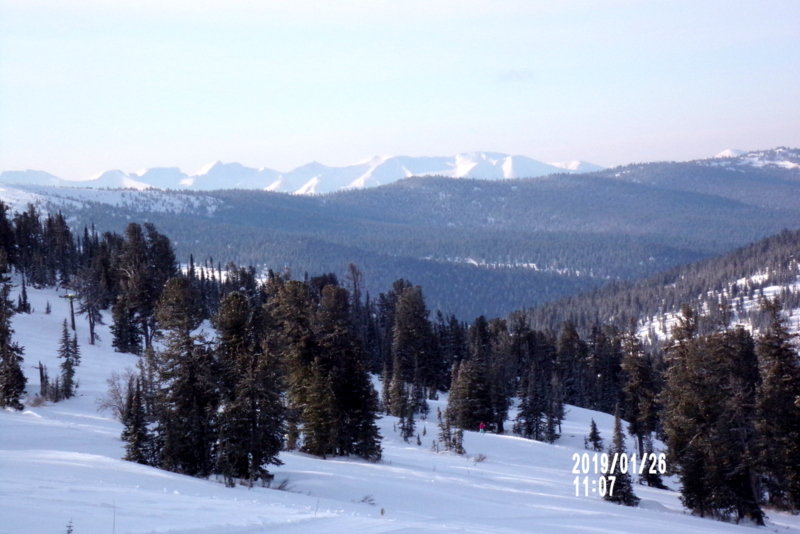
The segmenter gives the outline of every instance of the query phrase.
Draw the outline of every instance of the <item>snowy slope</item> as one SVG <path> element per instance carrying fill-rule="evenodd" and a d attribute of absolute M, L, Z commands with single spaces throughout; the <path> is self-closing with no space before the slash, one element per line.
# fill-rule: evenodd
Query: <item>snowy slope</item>
<path fill-rule="evenodd" d="M 732 170 L 743 167 L 754 167 L 758 168 L 767 167 L 776 167 L 793 170 L 800 170 L 800 149 L 796 149 L 785 147 L 779 147 L 774 149 L 764 150 L 745 151 L 736 149 L 727 149 L 715 155 L 714 158 L 697 161 L 707 165 L 727 167 Z"/>
<path fill-rule="evenodd" d="M 210 215 L 222 204 L 221 200 L 200 193 L 188 192 L 170 192 L 154 189 L 139 190 L 127 189 L 103 189 L 17 185 L 15 186 L 0 186 L 0 199 L 10 207 L 10 213 L 26 211 L 28 204 L 33 204 L 43 211 L 49 203 L 60 209 L 67 208 L 81 208 L 91 204 L 101 204 L 109 208 L 123 207 L 143 213 L 173 213 Z"/>
<path fill-rule="evenodd" d="M 747 313 L 761 309 L 762 298 L 769 299 L 780 297 L 783 292 L 787 292 L 795 294 L 800 293 L 800 274 L 794 282 L 780 285 L 769 285 L 762 288 L 753 296 L 741 296 L 742 314 L 732 305 L 731 314 L 731 323 L 735 326 L 741 326 L 752 333 L 758 333 Z M 679 313 L 675 311 L 669 311 L 642 320 L 637 328 L 637 335 L 642 338 L 654 343 L 667 340 L 671 338 L 673 328 L 678 325 Z M 731 305 L 736 303 L 737 299 L 731 296 L 731 289 L 735 284 L 742 290 L 747 287 L 748 282 L 766 276 L 762 273 L 732 282 L 728 288 L 719 292 L 710 292 L 706 295 L 702 295 L 693 305 L 700 308 L 701 315 L 709 312 L 706 300 L 720 302 L 723 298 Z M 787 327 L 791 333 L 800 335 L 800 307 L 783 311 Z"/>
<path fill-rule="evenodd" d="M 459 178 L 503 179 L 541 176 L 561 172 L 590 172 L 602 168 L 595 165 L 582 162 L 572 162 L 568 164 L 546 164 L 527 157 L 487 152 L 472 152 L 446 157 L 377 156 L 369 160 L 346 166 L 328 166 L 314 161 L 285 173 L 267 168 L 254 169 L 235 162 L 229 163 L 217 162 L 207 165 L 190 176 L 177 168 L 154 168 L 127 174 L 119 170 L 107 171 L 86 181 L 66 181 L 41 171 L 9 171 L 0 173 L 0 184 L 53 185 L 66 185 L 78 187 L 146 189 L 144 188 L 207 190 L 240 188 L 245 189 L 260 189 L 299 194 L 316 194 L 354 188 L 374 187 L 412 176 L 435 175 Z"/>
<path fill-rule="evenodd" d="M 85 342 L 89 331 L 82 317 L 77 324 L 83 359 L 76 372 L 80 383 L 77 397 L 57 404 L 26 408 L 24 412 L 0 411 L 0 534 L 62 533 L 70 520 L 76 532 L 246 534 L 271 533 L 439 533 L 452 532 L 493 533 L 568 532 L 692 533 L 753 532 L 752 528 L 692 517 L 683 512 L 677 492 L 635 487 L 643 505 L 635 510 L 607 503 L 595 496 L 575 496 L 572 454 L 583 453 L 583 438 L 593 417 L 605 438 L 611 435 L 612 416 L 570 407 L 558 446 L 513 437 L 465 433 L 466 457 L 433 452 L 430 447 L 436 425 L 418 421 L 418 432 L 426 431 L 422 446 L 402 442 L 394 430 L 395 418 L 385 417 L 380 421 L 384 442 L 384 459 L 376 464 L 345 458 L 323 460 L 297 453 L 281 453 L 285 465 L 273 469 L 276 484 L 285 482 L 285 491 L 263 488 L 227 488 L 215 481 L 190 478 L 119 460 L 123 453 L 119 435 L 122 426 L 107 413 L 98 413 L 95 407 L 110 372 L 135 366 L 136 357 L 111 351 L 108 326 L 101 327 L 102 341 L 94 348 Z M 25 371 L 29 378 L 28 392 L 38 389 L 35 366 L 41 361 L 55 374 L 57 340 L 68 306 L 56 290 L 28 290 L 35 313 L 14 316 L 15 339 L 25 346 Z M 800 532 L 800 518 L 771 512 L 770 528 L 782 532 Z M 48 300 L 53 314 L 43 313 Z M 446 401 L 434 401 L 433 412 Z M 486 455 L 485 461 L 474 461 L 479 454 Z"/>

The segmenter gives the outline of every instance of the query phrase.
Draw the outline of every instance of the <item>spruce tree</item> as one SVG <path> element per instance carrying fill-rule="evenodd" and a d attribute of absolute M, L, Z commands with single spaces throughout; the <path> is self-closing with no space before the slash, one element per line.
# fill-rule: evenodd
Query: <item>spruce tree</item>
<path fill-rule="evenodd" d="M 641 474 L 641 480 L 649 486 L 661 489 L 667 489 L 667 487 L 663 481 L 661 472 L 657 469 L 651 469 L 649 465 L 647 466 Z M 644 453 L 648 459 L 652 458 L 655 453 L 652 437 L 647 436 L 644 441 Z"/>
<path fill-rule="evenodd" d="M 20 400 L 25 389 L 26 379 L 22 371 L 23 349 L 12 340 L 13 329 L 11 327 L 10 319 L 14 312 L 12 303 L 9 297 L 11 288 L 10 279 L 6 274 L 7 266 L 7 258 L 5 249 L 0 248 L 0 408 L 6 407 L 18 410 L 24 409 Z"/>
<path fill-rule="evenodd" d="M 324 371 L 322 363 L 319 359 L 315 359 L 309 370 L 308 392 L 306 396 L 306 403 L 302 412 L 303 430 L 303 441 L 302 450 L 310 454 L 324 457 L 335 452 L 338 429 L 334 423 L 336 414 L 334 409 L 335 401 L 332 383 Z"/>
<path fill-rule="evenodd" d="M 397 298 L 394 313 L 393 335 L 391 341 L 391 355 L 398 369 L 392 372 L 399 375 L 398 379 L 408 384 L 415 383 L 431 394 L 435 391 L 442 368 L 440 356 L 435 344 L 435 340 L 421 288 L 417 286 L 410 286 L 402 289 Z"/>
<path fill-rule="evenodd" d="M 321 366 L 329 381 L 333 394 L 333 417 L 329 424 L 335 427 L 335 447 L 332 452 L 341 455 L 357 454 L 372 460 L 380 459 L 380 437 L 376 423 L 378 404 L 377 396 L 364 363 L 363 353 L 359 342 L 349 325 L 350 317 L 348 292 L 343 288 L 330 284 L 322 288 L 320 301 L 314 320 L 314 328 Z"/>
<path fill-rule="evenodd" d="M 152 437 L 147 426 L 147 422 L 140 379 L 131 377 L 128 382 L 125 409 L 122 422 L 124 427 L 120 438 L 125 442 L 125 449 L 126 453 L 123 459 L 129 461 L 149 465 L 152 461 Z"/>
<path fill-rule="evenodd" d="M 612 442 L 609 448 L 608 452 L 610 463 L 615 467 L 605 475 L 607 491 L 604 498 L 609 501 L 628 506 L 636 506 L 639 502 L 639 498 L 634 494 L 632 480 L 628 470 L 622 471 L 619 458 L 627 455 L 624 433 L 623 433 L 619 410 L 616 410 Z M 616 457 L 617 461 L 613 461 Z"/>
<path fill-rule="evenodd" d="M 637 451 L 640 457 L 644 451 L 644 438 L 656 430 L 658 419 L 657 415 L 655 374 L 651 359 L 644 352 L 641 343 L 632 330 L 622 337 L 622 346 L 623 358 L 621 366 L 624 373 L 622 414 L 629 421 L 628 432 L 637 438 Z"/>
<path fill-rule="evenodd" d="M 157 415 L 159 439 L 162 443 L 158 462 L 161 467 L 177 472 L 197 476 L 207 476 L 213 467 L 212 446 L 216 439 L 215 428 L 218 403 L 217 391 L 212 352 L 203 338 L 191 334 L 199 322 L 190 285 L 185 278 L 171 278 L 165 286 L 156 309 L 156 318 L 161 329 L 164 349 L 158 355 L 158 379 L 159 385 Z"/>
<path fill-rule="evenodd" d="M 219 340 L 215 351 L 222 370 L 220 376 L 222 403 L 218 420 L 219 436 L 217 455 L 217 471 L 224 476 L 228 485 L 233 485 L 236 479 L 245 481 L 250 485 L 259 480 L 267 480 L 271 478 L 266 465 L 281 465 L 278 454 L 283 445 L 284 423 L 284 408 L 282 403 L 279 364 L 274 348 L 265 342 L 263 348 L 250 337 L 252 316 L 246 297 L 237 290 L 224 296 L 215 319 Z"/>
<path fill-rule="evenodd" d="M 738 520 L 748 518 L 763 525 L 763 514 L 758 505 L 759 498 L 755 482 L 755 461 L 757 453 L 753 415 L 753 394 L 754 388 L 752 366 L 755 360 L 752 339 L 743 328 L 727 329 L 702 336 L 697 334 L 697 321 L 693 310 L 684 309 L 683 315 L 673 332 L 674 340 L 669 350 L 670 362 L 664 394 L 664 427 L 667 439 L 670 463 L 679 474 L 682 485 L 682 502 L 697 515 Z"/>
<path fill-rule="evenodd" d="M 481 422 L 488 423 L 494 421 L 495 417 L 492 400 L 489 366 L 489 360 L 491 356 L 491 342 L 488 330 L 488 322 L 481 316 L 475 320 L 470 331 L 469 359 L 461 363 L 458 370 L 458 376 L 451 389 L 448 401 L 447 415 L 455 427 L 466 430 L 477 430 Z"/>
<path fill-rule="evenodd" d="M 788 510 L 800 511 L 800 406 L 798 402 L 800 391 L 800 365 L 797 351 L 792 343 L 794 336 L 790 334 L 781 312 L 781 304 L 777 299 L 765 303 L 764 307 L 770 318 L 770 324 L 758 341 L 757 350 L 761 379 L 757 392 L 758 429 L 760 433 L 762 449 L 760 464 L 767 493 L 767 501 L 774 506 Z"/>
<path fill-rule="evenodd" d="M 63 360 L 61 364 L 61 385 L 64 399 L 74 397 L 76 388 L 75 378 L 75 369 L 79 362 L 79 355 L 76 354 L 77 348 L 77 343 L 73 343 L 73 339 L 70 336 L 66 319 L 62 323 L 62 332 L 58 352 L 58 357 Z"/>
<path fill-rule="evenodd" d="M 592 418 L 590 427 L 590 431 L 587 442 L 592 444 L 592 450 L 599 452 L 603 450 L 603 443 L 598 429 L 595 421 Z"/>
<path fill-rule="evenodd" d="M 311 296 L 307 285 L 298 281 L 285 281 L 274 276 L 267 285 L 270 298 L 265 306 L 266 315 L 275 323 L 275 347 L 281 358 L 281 365 L 284 370 L 287 393 L 287 438 L 286 447 L 291 450 L 295 448 L 299 440 L 299 430 L 303 410 L 307 403 L 311 376 L 309 370 L 318 352 L 313 331 L 311 314 L 312 308 Z"/>

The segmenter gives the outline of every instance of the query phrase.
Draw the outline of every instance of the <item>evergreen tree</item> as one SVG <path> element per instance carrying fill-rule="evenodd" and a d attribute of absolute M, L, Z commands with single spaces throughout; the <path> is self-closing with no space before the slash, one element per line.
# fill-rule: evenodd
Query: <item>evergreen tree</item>
<path fill-rule="evenodd" d="M 327 423 L 335 429 L 335 446 L 332 452 L 341 455 L 357 454 L 373 460 L 380 459 L 380 437 L 376 423 L 378 404 L 377 398 L 368 373 L 364 366 L 361 347 L 349 324 L 350 317 L 348 293 L 345 289 L 328 283 L 322 290 L 320 302 L 315 316 L 314 327 L 321 368 L 326 375 L 333 394 L 333 418 Z"/>
<path fill-rule="evenodd" d="M 635 495 L 630 474 L 627 470 L 623 471 L 619 461 L 615 462 L 611 461 L 614 465 L 614 469 L 609 471 L 605 477 L 608 490 L 604 498 L 609 501 L 628 506 L 636 506 L 640 499 Z M 612 442 L 609 448 L 608 453 L 610 459 L 623 457 L 627 455 L 619 410 L 616 410 Z"/>
<path fill-rule="evenodd" d="M 147 465 L 152 462 L 152 437 L 148 429 L 140 379 L 131 377 L 127 386 L 126 407 L 122 422 L 124 427 L 120 438 L 125 442 L 125 449 L 126 453 L 123 459 L 129 461 Z"/>
<path fill-rule="evenodd" d="M 765 302 L 764 306 L 770 318 L 770 324 L 758 341 L 757 350 L 761 379 L 757 392 L 758 429 L 761 436 L 762 451 L 760 464 L 767 492 L 767 499 L 770 504 L 786 510 L 800 510 L 800 406 L 798 402 L 800 391 L 800 365 L 797 352 L 792 343 L 793 339 L 782 316 L 780 303 L 777 299 Z"/>
<path fill-rule="evenodd" d="M 70 398 L 74 396 L 77 386 L 74 379 L 75 373 L 75 368 L 78 366 L 80 357 L 77 351 L 77 344 L 70 336 L 66 319 L 63 321 L 61 338 L 59 344 L 58 357 L 62 359 L 61 368 L 61 386 L 63 394 L 63 398 Z"/>
<path fill-rule="evenodd" d="M 590 390 L 589 385 L 587 358 L 588 358 L 588 348 L 585 342 L 581 339 L 573 322 L 567 321 L 563 326 L 559 337 L 557 353 L 557 367 L 559 374 L 559 382 L 563 391 L 564 402 L 584 407 L 589 405 L 588 399 Z"/>
<path fill-rule="evenodd" d="M 121 295 L 112 308 L 112 317 L 113 323 L 111 327 L 112 337 L 112 345 L 117 352 L 138 354 L 142 351 L 140 332 L 135 317 L 134 310 L 130 308 L 127 301 Z"/>
<path fill-rule="evenodd" d="M 526 335 L 524 352 L 522 360 L 529 362 L 529 366 L 522 378 L 520 385 L 520 406 L 514 430 L 524 437 L 539 440 L 544 440 L 546 436 L 548 414 L 558 410 L 557 406 L 553 407 L 553 402 L 561 392 L 553 390 L 555 347 L 553 341 L 541 332 L 532 331 Z"/>
<path fill-rule="evenodd" d="M 334 423 L 336 415 L 334 408 L 335 399 L 332 385 L 330 379 L 326 374 L 319 359 L 315 359 L 309 370 L 308 392 L 306 396 L 306 402 L 302 412 L 303 430 L 303 443 L 302 450 L 307 453 L 323 457 L 335 451 L 338 430 Z"/>
<path fill-rule="evenodd" d="M 393 335 L 391 342 L 391 353 L 393 362 L 397 361 L 397 371 L 392 374 L 399 374 L 399 379 L 408 384 L 414 383 L 424 388 L 430 394 L 434 394 L 443 365 L 435 344 L 432 325 L 428 319 L 428 314 L 421 288 L 417 286 L 407 286 L 398 294 L 394 311 Z"/>
<path fill-rule="evenodd" d="M 5 249 L 0 248 L 0 408 L 8 407 L 19 410 L 24 409 L 20 399 L 25 389 L 26 379 L 22 371 L 23 349 L 12 340 L 13 329 L 11 327 L 10 319 L 14 312 L 12 303 L 9 297 L 11 286 L 9 278 L 6 274 L 7 266 L 7 258 Z"/>
<path fill-rule="evenodd" d="M 644 353 L 641 343 L 633 331 L 629 331 L 622 337 L 622 346 L 623 358 L 621 366 L 624 373 L 625 380 L 622 387 L 624 400 L 622 413 L 629 422 L 628 429 L 631 435 L 636 436 L 639 457 L 644 453 L 644 438 L 655 430 L 658 422 L 656 403 L 656 396 L 655 373 L 653 369 L 652 360 Z"/>
<path fill-rule="evenodd" d="M 560 381 L 559 373 L 554 371 L 551 376 L 549 396 L 547 402 L 545 416 L 545 442 L 553 443 L 560 437 L 561 431 L 561 423 L 564 417 L 564 397 L 563 388 Z"/>
<path fill-rule="evenodd" d="M 299 429 L 303 410 L 306 405 L 311 377 L 309 370 L 318 353 L 311 321 L 312 305 L 308 286 L 299 281 L 283 281 L 275 276 L 268 284 L 269 300 L 266 305 L 266 314 L 274 320 L 276 334 L 275 345 L 277 351 L 281 356 L 281 365 L 284 369 L 287 392 L 287 440 L 286 447 L 291 450 L 295 448 L 299 439 Z"/>
<path fill-rule="evenodd" d="M 488 366 L 484 355 L 479 352 L 475 352 L 470 359 L 461 363 L 458 370 L 458 376 L 450 391 L 450 396 L 447 403 L 447 416 L 455 427 L 468 430 L 477 430 L 480 423 L 493 420 L 492 406 L 488 380 Z"/>
<path fill-rule="evenodd" d="M 655 487 L 661 489 L 667 489 L 667 487 L 664 483 L 660 471 L 657 469 L 651 469 L 647 466 L 641 474 L 641 480 L 650 487 Z M 652 438 L 648 435 L 644 441 L 644 450 L 645 458 L 653 458 L 652 454 L 655 454 Z"/>
<path fill-rule="evenodd" d="M 685 308 L 678 325 L 673 331 L 674 340 L 669 350 L 670 360 L 664 394 L 664 424 L 671 463 L 678 472 L 683 486 L 682 497 L 685 506 L 701 516 L 709 515 L 723 519 L 749 519 L 763 525 L 763 514 L 758 505 L 759 496 L 755 483 L 755 461 L 757 454 L 753 416 L 753 375 L 752 366 L 755 361 L 752 339 L 744 329 L 724 330 L 702 336 L 697 335 L 697 321 L 693 310 Z"/>
<path fill-rule="evenodd" d="M 17 310 L 20 313 L 31 313 L 31 308 L 30 304 L 28 300 L 25 277 L 23 275 L 22 279 L 20 293 L 18 297 Z"/>
<path fill-rule="evenodd" d="M 272 347 L 265 345 L 262 350 L 248 334 L 252 327 L 247 298 L 235 290 L 223 297 L 215 321 L 219 340 L 216 351 L 221 368 L 220 379 L 223 402 L 219 416 L 219 437 L 217 457 L 217 471 L 225 477 L 227 485 L 233 485 L 235 479 L 246 480 L 250 485 L 259 480 L 266 480 L 272 478 L 265 466 L 282 464 L 277 456 L 283 445 L 284 423 L 284 409 L 281 397 L 281 387 L 278 360 Z"/>
<path fill-rule="evenodd" d="M 158 380 L 159 384 L 157 416 L 159 439 L 162 443 L 158 463 L 162 468 L 189 475 L 204 476 L 210 473 L 213 466 L 212 446 L 216 438 L 215 429 L 218 401 L 212 353 L 203 339 L 191 334 L 199 323 L 189 282 L 183 278 L 171 278 L 165 286 L 156 309 L 156 316 L 159 326 L 163 331 L 164 350 L 158 354 Z"/>
<path fill-rule="evenodd" d="M 592 450 L 599 452 L 603 450 L 603 442 L 596 424 L 592 418 L 590 427 L 590 431 L 587 442 L 592 444 Z"/>

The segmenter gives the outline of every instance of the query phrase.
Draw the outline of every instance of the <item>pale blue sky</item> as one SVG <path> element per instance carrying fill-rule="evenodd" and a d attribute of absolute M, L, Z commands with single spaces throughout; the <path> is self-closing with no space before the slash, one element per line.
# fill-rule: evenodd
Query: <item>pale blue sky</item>
<path fill-rule="evenodd" d="M 582 159 L 608 166 L 634 161 L 683 160 L 709 156 L 727 147 L 750 149 L 800 145 L 800 0 L 710 1 L 699 0 L 515 1 L 257 1 L 0 0 L 0 170 L 35 168 L 67 178 L 82 178 L 113 167 L 132 172 L 145 167 L 178 166 L 190 173 L 214 159 L 287 170 L 314 159 L 330 165 L 348 164 L 377 155 L 448 155 L 463 151 L 485 150 L 527 155 L 545 161 Z"/>

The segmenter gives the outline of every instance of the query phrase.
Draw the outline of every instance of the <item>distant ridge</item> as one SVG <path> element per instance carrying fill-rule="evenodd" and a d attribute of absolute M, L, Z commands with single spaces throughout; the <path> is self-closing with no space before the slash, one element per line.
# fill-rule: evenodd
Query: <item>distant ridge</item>
<path fill-rule="evenodd" d="M 547 163 L 525 156 L 491 152 L 466 152 L 450 156 L 377 156 L 365 161 L 343 166 L 329 166 L 315 161 L 285 172 L 264 167 L 258 168 L 247 167 L 237 162 L 218 161 L 205 165 L 193 174 L 188 174 L 176 167 L 158 167 L 127 173 L 117 169 L 104 172 L 86 180 L 65 180 L 43 171 L 35 170 L 13 170 L 0 173 L 0 184 L 120 189 L 163 189 L 205 191 L 229 189 L 252 189 L 305 195 L 322 194 L 345 190 L 369 188 L 392 183 L 414 176 L 432 176 L 494 180 L 541 177 L 556 174 L 577 174 L 607 171 L 604 167 L 580 160 Z M 777 147 L 772 149 L 748 151 L 726 149 L 709 158 L 692 161 L 701 165 L 734 169 L 745 167 L 779 167 L 792 170 L 800 168 L 800 148 Z"/>
<path fill-rule="evenodd" d="M 129 173 L 118 170 L 109 170 L 87 180 L 64 180 L 42 171 L 7 171 L 0 174 L 0 183 L 11 184 L 101 188 L 210 190 L 227 189 L 254 189 L 299 194 L 318 194 L 350 189 L 368 188 L 391 183 L 408 177 L 432 175 L 454 178 L 499 179 L 531 178 L 558 173 L 581 173 L 602 170 L 600 166 L 586 162 L 546 163 L 524 156 L 490 152 L 470 152 L 449 156 L 435 157 L 377 156 L 365 161 L 345 166 L 330 166 L 317 162 L 308 163 L 287 172 L 282 172 L 268 168 L 251 168 L 236 162 L 226 163 L 219 161 L 206 165 L 191 175 L 176 167 L 151 168 Z"/>

